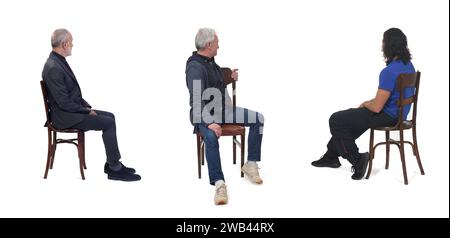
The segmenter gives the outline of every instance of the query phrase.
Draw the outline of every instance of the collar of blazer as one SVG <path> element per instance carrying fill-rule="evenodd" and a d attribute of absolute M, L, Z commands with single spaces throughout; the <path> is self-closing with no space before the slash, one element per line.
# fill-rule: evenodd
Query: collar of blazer
<path fill-rule="evenodd" d="M 82 95 L 80 86 L 79 85 L 75 76 L 71 70 L 64 64 L 60 58 L 55 55 L 52 54 L 50 57 L 57 62 L 57 63 L 63 70 L 64 72 L 70 76 L 77 86 L 78 90 L 80 91 L 80 95 Z"/>
<path fill-rule="evenodd" d="M 52 59 L 54 59 L 62 68 L 76 83 L 78 85 L 77 79 L 76 78 L 72 71 L 64 64 L 60 58 L 54 55 L 51 55 Z"/>

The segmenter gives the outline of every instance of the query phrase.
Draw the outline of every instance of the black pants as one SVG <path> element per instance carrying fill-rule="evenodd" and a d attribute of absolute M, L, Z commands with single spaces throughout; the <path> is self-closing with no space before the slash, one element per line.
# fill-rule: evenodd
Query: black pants
<path fill-rule="evenodd" d="M 355 140 L 361 136 L 364 132 L 370 128 L 384 126 L 393 126 L 396 124 L 397 120 L 383 112 L 375 113 L 365 108 L 355 108 L 337 112 L 332 114 L 329 120 L 329 126 L 332 137 L 328 143 L 327 148 L 328 148 L 327 155 L 330 158 L 338 158 L 339 155 L 348 160 L 353 164 L 359 159 L 360 155 Z"/>
<path fill-rule="evenodd" d="M 73 128 L 84 130 L 86 131 L 91 130 L 102 130 L 103 132 L 102 136 L 106 152 L 107 158 L 107 163 L 111 166 L 109 167 L 114 167 L 118 162 L 121 157 L 118 147 L 117 139 L 116 134 L 116 127 L 115 118 L 114 114 L 105 111 L 95 110 L 97 116 L 88 115 L 84 120 L 77 124 L 72 127 Z"/>

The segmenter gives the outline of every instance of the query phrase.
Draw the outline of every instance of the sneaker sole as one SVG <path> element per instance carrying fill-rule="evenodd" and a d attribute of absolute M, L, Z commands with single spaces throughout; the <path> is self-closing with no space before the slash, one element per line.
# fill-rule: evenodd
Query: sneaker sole
<path fill-rule="evenodd" d="M 226 205 L 227 203 L 227 201 L 218 201 L 220 202 L 215 202 L 215 205 Z"/>

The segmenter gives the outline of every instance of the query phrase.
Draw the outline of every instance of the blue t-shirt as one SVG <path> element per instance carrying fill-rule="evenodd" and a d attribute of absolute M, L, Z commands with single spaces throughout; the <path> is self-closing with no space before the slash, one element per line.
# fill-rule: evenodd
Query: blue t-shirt
<path fill-rule="evenodd" d="M 380 74 L 379 79 L 379 84 L 378 88 L 386 90 L 390 92 L 390 96 L 384 106 L 383 111 L 384 112 L 393 118 L 398 118 L 399 108 L 397 105 L 397 101 L 400 96 L 400 92 L 396 90 L 396 81 L 399 74 L 404 73 L 415 73 L 415 68 L 411 62 L 404 64 L 401 60 L 397 60 L 392 62 L 383 69 Z M 408 98 L 414 95 L 414 88 L 406 88 L 404 94 L 404 98 Z M 403 114 L 403 118 L 405 121 L 410 110 L 411 104 L 404 106 Z"/>

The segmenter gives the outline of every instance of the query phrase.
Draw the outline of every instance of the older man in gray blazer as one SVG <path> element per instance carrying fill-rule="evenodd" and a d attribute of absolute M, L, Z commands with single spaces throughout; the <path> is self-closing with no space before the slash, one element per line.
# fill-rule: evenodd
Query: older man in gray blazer
<path fill-rule="evenodd" d="M 54 127 L 60 129 L 74 128 L 86 131 L 91 130 L 102 130 L 104 135 L 102 135 L 106 151 L 107 159 L 104 168 L 104 172 L 108 175 L 108 179 L 114 180 L 131 181 L 136 181 L 141 179 L 140 175 L 135 174 L 135 169 L 126 167 L 119 161 L 121 157 L 118 147 L 116 132 L 115 116 L 109 112 L 99 110 L 95 110 L 83 99 L 80 87 L 73 72 L 65 58 L 71 55 L 73 44 L 73 39 L 71 33 L 65 29 L 56 29 L 51 36 L 52 51 L 43 69 L 42 76 L 48 92 L 48 100 L 50 111 L 51 122 Z"/>

